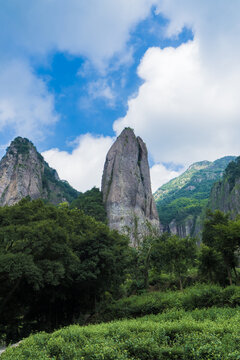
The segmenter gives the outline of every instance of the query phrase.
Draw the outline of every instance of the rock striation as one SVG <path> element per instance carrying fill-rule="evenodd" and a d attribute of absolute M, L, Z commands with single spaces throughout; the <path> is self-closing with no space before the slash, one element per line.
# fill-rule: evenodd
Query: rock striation
<path fill-rule="evenodd" d="M 0 163 L 0 206 L 9 205 L 13 205 L 23 198 L 28 196 L 33 199 L 41 198 L 45 199 L 54 204 L 57 204 L 64 201 L 70 201 L 77 197 L 78 192 L 71 187 L 67 182 L 60 180 L 56 171 L 48 166 L 41 155 L 37 151 L 34 145 L 26 138 L 17 137 L 16 139 L 12 141 Z"/>
<path fill-rule="evenodd" d="M 160 231 L 160 225 L 155 203 L 152 195 L 148 159 L 147 149 L 145 144 L 141 138 L 135 136 L 134 131 L 130 128 L 125 128 L 110 149 L 106 157 L 102 179 L 102 185 L 101 189 L 103 194 L 103 199 L 107 213 L 108 223 L 111 229 L 115 229 L 130 236 L 132 246 L 137 247 L 145 235 L 147 235 L 153 229 L 158 232 Z"/>

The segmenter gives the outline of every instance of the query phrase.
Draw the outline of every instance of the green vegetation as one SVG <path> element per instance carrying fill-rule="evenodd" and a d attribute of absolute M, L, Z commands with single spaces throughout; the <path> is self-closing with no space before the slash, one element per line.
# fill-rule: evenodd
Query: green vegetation
<path fill-rule="evenodd" d="M 240 251 L 240 219 L 230 220 L 228 213 L 227 215 L 218 210 L 214 212 L 208 211 L 204 226 L 202 237 L 203 244 L 200 256 L 200 270 L 203 274 L 207 274 L 209 280 L 212 281 L 217 279 L 219 280 L 227 275 L 230 286 L 232 283 L 232 272 L 234 272 L 236 279 L 238 276 L 236 268 L 239 262 L 238 256 Z"/>
<path fill-rule="evenodd" d="M 4 360 L 45 360 L 49 359 L 68 360 L 88 359 L 101 360 L 151 360 L 162 359 L 189 360 L 218 359 L 227 360 L 240 358 L 240 330 L 239 326 L 240 316 L 240 309 L 221 309 L 213 308 L 206 310 L 196 310 L 189 312 L 175 309 L 162 314 L 149 316 L 133 320 L 116 321 L 111 323 L 85 327 L 71 326 L 50 334 L 42 333 L 32 336 L 25 340 L 16 348 L 10 348 L 0 357 Z"/>
<path fill-rule="evenodd" d="M 221 159 L 217 160 L 212 163 L 207 161 L 196 163 L 190 166 L 188 170 L 175 179 L 164 185 L 157 190 L 154 195 L 160 219 L 163 225 L 168 225 L 174 218 L 177 223 L 183 223 L 188 216 L 193 216 L 193 223 L 202 212 L 207 203 L 212 186 L 214 182 L 220 179 L 226 167 L 235 157 L 228 156 Z"/>
<path fill-rule="evenodd" d="M 107 290 L 110 297 L 118 296 L 120 287 L 124 280 L 129 250 L 127 239 L 114 231 L 110 231 L 107 226 L 86 215 L 81 211 L 76 209 L 70 209 L 64 205 L 57 207 L 50 205 L 46 205 L 40 200 L 32 201 L 25 199 L 13 206 L 0 208 L 0 311 L 1 322 L 0 331 L 5 335 L 7 341 L 14 341 L 35 330 L 50 330 L 63 325 L 69 324 L 85 314 L 89 316 L 96 311 L 97 304 L 104 298 Z"/>
<path fill-rule="evenodd" d="M 70 203 L 75 199 L 76 199 L 78 195 L 78 191 L 71 187 L 67 181 L 59 180 L 57 176 L 56 175 L 56 171 L 48 166 L 48 165 L 43 159 L 44 163 L 44 171 L 42 179 L 42 183 L 43 189 L 47 190 L 48 196 L 50 202 L 59 203 L 62 198 L 64 197 L 66 201 Z"/>
<path fill-rule="evenodd" d="M 119 300 L 107 305 L 102 311 L 98 317 L 98 321 L 111 321 L 117 319 L 141 317 L 146 315 L 162 313 L 171 309 L 180 309 L 187 311 L 203 308 L 208 308 L 214 306 L 222 307 L 224 306 L 233 307 L 240 306 L 240 286 L 230 286 L 223 288 L 218 285 L 197 284 L 182 291 L 169 291 L 163 292 L 161 291 L 149 292 L 139 295 L 134 295 Z"/>
<path fill-rule="evenodd" d="M 90 190 L 86 191 L 85 193 L 81 193 L 79 194 L 77 199 L 73 200 L 73 201 L 70 206 L 72 208 L 76 208 L 84 211 L 85 214 L 94 217 L 97 221 L 101 221 L 105 223 L 106 223 L 107 220 L 106 213 L 103 202 L 102 198 L 102 194 L 98 188 L 95 187 Z"/>
<path fill-rule="evenodd" d="M 21 154 L 24 155 L 28 154 L 31 146 L 34 147 L 33 143 L 31 142 L 26 138 L 17 137 L 12 141 L 11 146 L 13 146 L 17 150 L 17 154 Z M 9 149 L 10 148 L 7 148 L 7 152 Z M 12 151 L 11 149 L 10 152 Z"/>
<path fill-rule="evenodd" d="M 228 181 L 230 185 L 230 190 L 234 187 L 236 180 L 240 178 L 240 157 L 237 157 L 235 160 L 230 162 L 226 168 L 224 173 L 224 177 L 223 178 L 228 180 Z"/>
<path fill-rule="evenodd" d="M 16 341 L 38 331 L 51 331 L 73 323 L 83 325 L 109 321 L 114 323 L 86 326 L 72 326 L 50 334 L 40 333 L 32 336 L 25 340 L 16 348 L 7 350 L 0 358 L 5 359 L 63 359 L 130 359 L 236 359 L 240 357 L 239 349 L 240 331 L 238 326 L 240 299 L 238 256 L 240 245 L 240 219 L 230 220 L 228 216 L 219 211 L 209 212 L 204 225 L 202 246 L 198 250 L 196 240 L 190 237 L 182 238 L 165 233 L 160 236 L 152 230 L 136 250 L 128 246 L 128 239 L 115 231 L 111 231 L 103 222 L 99 222 L 74 206 L 70 208 L 66 202 L 57 206 L 46 204 L 40 200 L 23 199 L 17 205 L 0 207 L 0 341 L 8 343 Z M 101 216 L 102 212 L 100 191 L 95 188 L 79 197 L 80 206 L 88 211 L 95 210 L 96 216 Z M 117 323 L 117 319 L 129 319 Z M 162 291 L 149 292 L 158 288 Z M 179 290 L 169 292 L 170 288 Z M 224 288 L 227 284 L 236 284 Z M 216 306 L 220 308 L 205 309 Z M 210 284 L 199 284 L 204 281 Z"/>

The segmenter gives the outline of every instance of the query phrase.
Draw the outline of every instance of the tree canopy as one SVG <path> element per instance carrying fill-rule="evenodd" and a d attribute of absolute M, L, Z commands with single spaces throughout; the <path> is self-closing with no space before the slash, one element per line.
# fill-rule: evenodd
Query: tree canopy
<path fill-rule="evenodd" d="M 110 292 L 113 296 L 118 293 L 120 284 L 124 281 L 128 249 L 128 240 L 115 231 L 110 231 L 106 225 L 86 215 L 78 209 L 70 209 L 66 206 L 45 205 L 41 200 L 32 201 L 25 199 L 13 206 L 0 207 L 0 313 L 3 330 L 9 333 L 9 337 L 14 338 L 13 329 L 21 329 L 23 336 L 29 327 L 39 329 L 39 323 L 43 329 L 51 329 L 71 322 L 82 313 L 90 313 L 94 310 L 97 303 L 104 295 L 105 290 Z"/>

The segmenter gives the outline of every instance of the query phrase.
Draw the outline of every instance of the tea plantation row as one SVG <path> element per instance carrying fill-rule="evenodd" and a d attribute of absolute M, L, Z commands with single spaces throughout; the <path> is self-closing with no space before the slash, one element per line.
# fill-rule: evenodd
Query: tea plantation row
<path fill-rule="evenodd" d="M 119 321 L 82 327 L 75 325 L 64 328 L 51 334 L 41 333 L 33 335 L 21 342 L 17 348 L 10 348 L 1 356 L 1 360 L 81 360 L 141 360 L 174 359 L 178 360 L 219 359 L 223 360 L 240 359 L 240 308 L 214 308 L 188 311 L 173 309 L 158 315 L 151 315 L 136 319 Z"/>

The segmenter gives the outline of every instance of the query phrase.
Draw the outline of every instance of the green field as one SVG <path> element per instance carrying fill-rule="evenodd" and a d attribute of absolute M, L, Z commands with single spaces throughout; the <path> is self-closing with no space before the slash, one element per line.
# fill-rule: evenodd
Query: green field
<path fill-rule="evenodd" d="M 51 334 L 41 333 L 31 336 L 25 340 L 16 348 L 10 348 L 1 356 L 1 360 L 42 360 L 46 359 L 63 360 L 127 360 L 188 359 L 240 359 L 240 308 L 217 308 L 213 307 L 209 309 L 186 311 L 173 309 L 158 315 L 151 315 L 136 319 L 118 321 L 102 324 L 82 327 L 75 325 L 64 328 Z"/>

